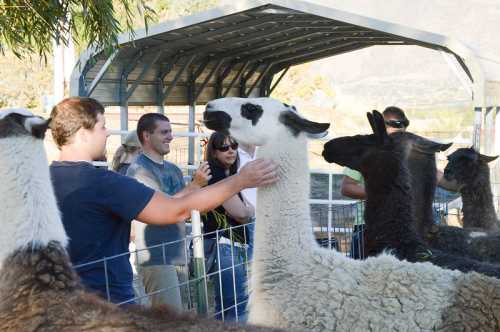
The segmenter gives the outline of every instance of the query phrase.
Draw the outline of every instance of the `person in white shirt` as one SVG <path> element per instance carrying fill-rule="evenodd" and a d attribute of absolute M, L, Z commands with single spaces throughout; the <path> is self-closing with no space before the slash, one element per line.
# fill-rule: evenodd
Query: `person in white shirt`
<path fill-rule="evenodd" d="M 238 171 L 246 164 L 251 161 L 255 160 L 257 147 L 254 145 L 239 143 L 238 151 L 239 159 L 239 166 Z M 253 206 L 255 212 L 256 210 L 257 200 L 257 188 L 247 188 L 241 191 L 241 193 L 245 201 L 245 204 Z M 247 239 L 248 248 L 247 253 L 248 260 L 251 261 L 253 254 L 253 239 L 255 223 L 255 217 L 249 223 L 246 229 L 248 230 Z"/>

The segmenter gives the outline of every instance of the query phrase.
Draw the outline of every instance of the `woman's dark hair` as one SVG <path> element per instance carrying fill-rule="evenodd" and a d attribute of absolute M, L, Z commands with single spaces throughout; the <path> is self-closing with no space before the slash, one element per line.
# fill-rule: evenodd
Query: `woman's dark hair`
<path fill-rule="evenodd" d="M 211 134 L 211 135 L 208 141 L 206 150 L 205 151 L 205 160 L 210 164 L 214 164 L 218 166 L 223 167 L 216 157 L 214 152 L 219 148 L 226 144 L 225 143 L 226 139 L 228 139 L 230 144 L 234 143 L 236 142 L 232 136 L 219 132 L 215 132 Z M 239 155 L 237 155 L 236 161 L 230 166 L 229 171 L 230 175 L 236 174 L 238 169 L 239 163 Z"/>

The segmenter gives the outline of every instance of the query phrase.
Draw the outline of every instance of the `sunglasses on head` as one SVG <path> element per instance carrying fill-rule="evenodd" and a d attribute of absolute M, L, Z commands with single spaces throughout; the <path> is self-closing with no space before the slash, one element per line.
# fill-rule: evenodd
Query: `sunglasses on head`
<path fill-rule="evenodd" d="M 232 143 L 229 145 L 223 145 L 216 149 L 222 152 L 227 152 L 229 149 L 230 148 L 234 151 L 238 149 L 238 143 L 234 142 L 236 143 Z"/>
<path fill-rule="evenodd" d="M 394 128 L 406 128 L 406 121 L 402 120 L 386 120 L 385 123 L 388 126 Z"/>

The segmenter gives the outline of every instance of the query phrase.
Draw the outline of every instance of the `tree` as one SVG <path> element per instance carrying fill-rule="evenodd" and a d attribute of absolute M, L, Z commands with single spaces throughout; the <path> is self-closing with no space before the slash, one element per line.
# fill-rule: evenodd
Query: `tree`
<path fill-rule="evenodd" d="M 133 31 L 134 18 L 136 14 L 140 15 L 146 27 L 154 17 L 154 11 L 147 4 L 146 0 L 45 0 L 41 1 L 23 0 L 0 0 L 0 49 L 3 53 L 7 49 L 11 51 L 18 57 L 23 57 L 34 52 L 44 57 L 50 54 L 52 46 L 52 39 L 67 45 L 69 33 L 77 44 L 83 46 L 94 44 L 106 49 L 111 49 L 116 45 L 118 34 L 124 31 Z M 120 25 L 119 16 L 123 20 L 124 26 Z"/>

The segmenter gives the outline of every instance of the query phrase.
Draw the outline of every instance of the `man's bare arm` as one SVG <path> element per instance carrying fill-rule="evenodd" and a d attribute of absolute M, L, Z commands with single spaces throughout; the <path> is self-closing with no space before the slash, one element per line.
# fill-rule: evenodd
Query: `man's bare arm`
<path fill-rule="evenodd" d="M 209 181 L 212 177 L 210 168 L 207 162 L 203 162 L 193 175 L 193 181 L 191 182 L 179 192 L 172 196 L 178 198 L 197 190 L 207 185 Z"/>
<path fill-rule="evenodd" d="M 348 176 L 344 176 L 341 187 L 341 194 L 348 197 L 356 199 L 366 199 L 366 193 L 364 187 L 358 182 Z"/>
<path fill-rule="evenodd" d="M 250 205 L 248 206 L 240 199 L 238 195 L 234 195 L 222 204 L 227 213 L 240 224 L 244 224 L 247 223 L 249 218 L 254 217 L 255 213 L 253 206 Z"/>
<path fill-rule="evenodd" d="M 144 223 L 160 225 L 171 224 L 176 223 L 189 217 L 191 210 L 198 210 L 202 212 L 208 211 L 220 205 L 243 189 L 268 185 L 275 183 L 278 179 L 277 174 L 277 165 L 270 161 L 259 159 L 249 163 L 242 168 L 239 173 L 214 184 L 193 192 L 181 197 L 169 197 L 159 192 L 155 192 L 152 198 L 146 206 L 139 214 L 136 219 Z"/>
<path fill-rule="evenodd" d="M 448 181 L 444 176 L 443 172 L 438 169 L 436 172 L 437 181 L 437 185 L 442 188 L 446 190 L 454 192 L 458 192 L 460 188 L 459 187 L 458 183 L 455 181 Z"/>

